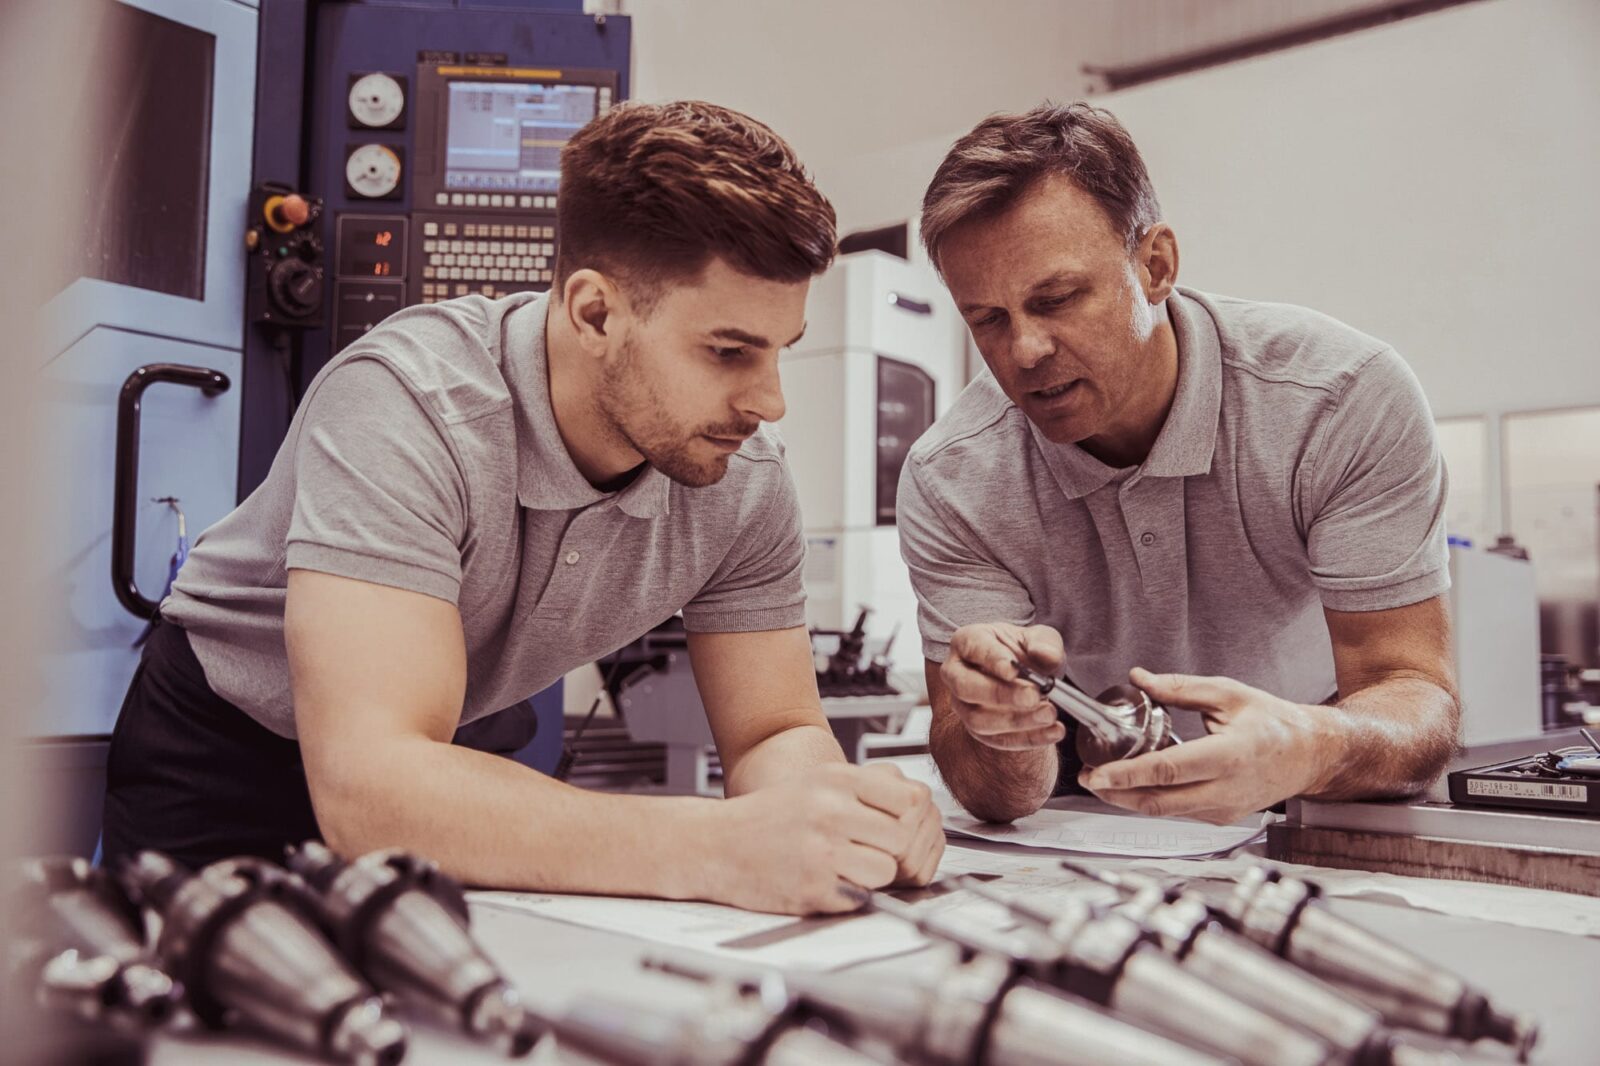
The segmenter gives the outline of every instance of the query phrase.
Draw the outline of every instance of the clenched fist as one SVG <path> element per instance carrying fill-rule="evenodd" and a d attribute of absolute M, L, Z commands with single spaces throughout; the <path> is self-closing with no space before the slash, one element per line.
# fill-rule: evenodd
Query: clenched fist
<path fill-rule="evenodd" d="M 798 914 L 850 911 L 860 906 L 859 889 L 873 890 L 892 884 L 924 885 L 931 880 L 945 849 L 942 823 L 927 786 L 907 779 L 894 766 L 832 764 L 724 802 L 720 822 L 724 839 L 710 895 L 719 901 L 751 910 Z"/>

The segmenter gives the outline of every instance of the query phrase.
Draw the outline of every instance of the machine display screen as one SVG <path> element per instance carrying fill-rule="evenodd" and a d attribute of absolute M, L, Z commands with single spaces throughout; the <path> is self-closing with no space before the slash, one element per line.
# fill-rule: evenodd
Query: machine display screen
<path fill-rule="evenodd" d="M 563 145 L 598 113 L 599 89 L 594 85 L 474 81 L 451 81 L 448 86 L 447 155 L 444 187 L 449 190 L 530 193 L 553 193 L 559 189 L 559 154 Z"/>

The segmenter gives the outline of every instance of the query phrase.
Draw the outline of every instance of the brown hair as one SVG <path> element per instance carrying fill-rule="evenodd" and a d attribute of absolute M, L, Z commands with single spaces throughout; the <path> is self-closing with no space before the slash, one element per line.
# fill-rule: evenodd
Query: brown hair
<path fill-rule="evenodd" d="M 1080 102 L 1062 105 L 1047 102 L 1025 113 L 991 115 L 954 144 L 938 168 L 923 198 L 920 233 L 931 260 L 938 267 L 941 244 L 952 228 L 968 220 L 1000 213 L 1014 203 L 1037 179 L 1049 174 L 1063 174 L 1096 199 L 1114 228 L 1122 234 L 1130 253 L 1148 228 L 1161 220 L 1160 206 L 1139 151 L 1123 126 L 1107 111 Z"/>
<path fill-rule="evenodd" d="M 763 123 L 729 109 L 697 100 L 663 104 L 625 103 L 580 129 L 562 151 L 558 222 L 560 243 L 555 274 L 556 293 L 576 270 L 593 268 L 632 285 L 630 296 L 648 311 L 666 281 L 696 276 L 716 256 L 741 272 L 769 280 L 798 283 L 823 271 L 833 259 L 836 241 L 836 216 L 787 143 Z"/>

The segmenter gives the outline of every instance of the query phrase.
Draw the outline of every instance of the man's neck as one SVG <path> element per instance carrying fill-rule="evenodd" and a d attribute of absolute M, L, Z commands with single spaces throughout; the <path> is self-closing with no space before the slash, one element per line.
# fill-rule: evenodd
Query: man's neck
<path fill-rule="evenodd" d="M 583 351 L 561 305 L 552 297 L 546 305 L 545 339 L 549 395 L 558 432 L 573 463 L 586 480 L 602 491 L 627 479 L 627 475 L 645 461 L 607 423 L 595 399 L 602 384 L 599 362 Z"/>
<path fill-rule="evenodd" d="M 1175 333 L 1169 318 L 1164 318 L 1152 334 L 1141 365 L 1146 371 L 1141 381 L 1135 385 L 1126 408 L 1118 413 L 1104 432 L 1081 441 L 1079 447 L 1103 463 L 1117 469 L 1140 465 L 1147 459 L 1166 422 L 1175 398 L 1179 372 L 1179 355 Z"/>

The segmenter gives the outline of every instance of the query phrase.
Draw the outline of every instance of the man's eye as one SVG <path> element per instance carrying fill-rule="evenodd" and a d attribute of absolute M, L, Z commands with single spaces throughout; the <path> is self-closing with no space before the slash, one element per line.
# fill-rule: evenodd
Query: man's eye
<path fill-rule="evenodd" d="M 1046 298 L 1039 300 L 1038 305 L 1041 309 L 1049 310 L 1057 309 L 1071 302 L 1077 297 L 1078 293 L 1076 291 Z"/>
<path fill-rule="evenodd" d="M 737 347 L 711 347 L 712 352 L 721 359 L 730 360 L 738 359 L 746 354 L 747 349 L 742 346 Z"/>
<path fill-rule="evenodd" d="M 985 328 L 997 324 L 1000 320 L 1002 316 L 1000 313 L 996 312 L 984 316 L 972 322 L 973 328 Z"/>

